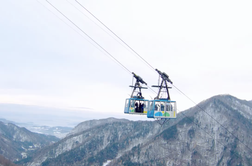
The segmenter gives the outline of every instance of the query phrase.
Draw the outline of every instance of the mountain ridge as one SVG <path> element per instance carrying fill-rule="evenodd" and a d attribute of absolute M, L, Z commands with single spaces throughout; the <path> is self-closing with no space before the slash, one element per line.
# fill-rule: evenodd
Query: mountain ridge
<path fill-rule="evenodd" d="M 21 159 L 25 158 L 30 154 L 36 150 L 52 143 L 59 140 L 56 137 L 52 136 L 48 136 L 40 134 L 30 132 L 30 131 L 23 127 L 19 127 L 14 124 L 10 123 L 4 123 L 0 121 L 0 154 L 1 154 L 12 161 L 17 161 Z"/>
<path fill-rule="evenodd" d="M 172 165 L 176 166 L 213 165 L 233 166 L 240 165 L 251 165 L 252 161 L 252 141 L 250 138 L 252 134 L 251 127 L 252 129 L 252 106 L 250 101 L 242 100 L 230 95 L 216 95 L 199 103 L 198 105 L 182 112 L 177 114 L 177 119 L 171 119 L 162 125 L 154 121 L 131 121 L 123 119 L 110 118 L 98 120 L 85 121 L 77 125 L 65 138 L 38 151 L 26 161 L 22 161 L 28 166 L 34 166 L 39 165 L 46 166 L 57 165 L 66 166 L 70 165 L 74 166 L 89 165 L 103 165 L 105 162 L 108 166 L 129 165 Z"/>
<path fill-rule="evenodd" d="M 73 135 L 76 133 L 84 131 L 90 129 L 92 127 L 93 127 L 105 124 L 106 123 L 120 122 L 124 121 L 125 122 L 129 122 L 129 120 L 125 119 L 118 119 L 111 117 L 109 118 L 97 120 L 96 119 L 82 122 L 75 127 L 74 128 L 73 130 L 69 132 L 70 133 L 66 135 L 68 136 Z"/>

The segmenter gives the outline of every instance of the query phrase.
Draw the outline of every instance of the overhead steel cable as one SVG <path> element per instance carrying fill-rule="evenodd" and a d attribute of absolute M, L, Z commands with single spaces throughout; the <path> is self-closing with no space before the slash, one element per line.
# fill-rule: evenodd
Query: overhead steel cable
<path fill-rule="evenodd" d="M 127 71 L 131 74 L 132 74 L 132 72 L 118 60 L 110 53 L 97 42 L 83 30 L 76 24 L 63 13 L 60 10 L 47 0 L 44 0 L 58 12 L 63 16 L 77 28 L 84 34 L 92 41 L 102 50 L 106 53 L 114 60 L 120 65 Z M 151 87 L 147 85 L 147 87 L 153 91 L 155 93 L 156 93 Z M 63 21 L 62 18 L 61 20 Z"/>
<path fill-rule="evenodd" d="M 126 48 L 128 48 L 136 54 L 140 56 L 139 57 L 147 63 L 148 63 L 151 68 L 154 69 L 154 67 L 153 67 L 146 61 L 132 48 L 116 34 L 108 27 L 103 23 L 88 10 L 80 3 L 77 0 L 76 2 L 83 8 L 93 17 L 105 27 L 106 27 L 107 31 L 108 30 L 122 42 L 121 44 L 119 41 L 120 44 Z M 73 6 L 80 12 L 90 20 L 96 24 L 94 25 L 96 25 L 102 29 L 105 33 L 109 34 L 112 38 L 116 40 L 116 38 L 115 38 L 110 34 L 106 31 L 99 25 L 91 19 L 84 13 L 81 11 L 68 0 L 65 0 Z M 151 88 L 151 87 L 147 85 L 147 86 L 150 90 L 156 94 L 157 94 L 157 92 Z M 127 47 L 124 46 L 126 45 Z"/>
<path fill-rule="evenodd" d="M 78 0 L 75 0 L 76 2 L 77 3 L 92 16 L 100 23 L 110 32 L 114 35 L 124 44 L 133 52 L 147 64 L 153 69 L 155 70 L 155 68 L 149 63 L 139 54 L 131 47 L 122 39 L 108 27 L 100 20 L 91 12 L 80 3 L 79 2 Z"/>
<path fill-rule="evenodd" d="M 76 2 L 77 3 L 92 16 L 108 30 L 113 34 L 123 43 L 132 51 L 140 58 L 149 66 L 153 69 L 156 70 L 153 66 L 149 63 L 139 54 L 131 47 L 122 39 L 108 27 L 99 19 L 91 12 L 80 3 L 79 4 L 78 0 L 75 0 Z M 182 91 L 173 84 L 172 85 L 172 86 L 185 96 L 199 108 L 204 112 L 211 118 L 218 123 L 219 123 L 219 125 L 229 132 L 232 136 L 236 138 L 245 146 L 252 151 L 252 149 L 250 148 L 245 144 L 237 137 L 225 127 L 220 123 L 212 116 L 199 106 L 189 97 Z"/>
<path fill-rule="evenodd" d="M 111 54 L 97 42 L 84 31 L 70 19 L 57 8 L 51 3 L 47 0 L 45 0 L 46 2 L 56 10 L 70 22 L 84 34 L 92 41 L 101 49 L 105 52 L 114 60 L 119 64 L 127 71 L 130 73 L 133 73 L 127 68 L 119 61 Z"/>
<path fill-rule="evenodd" d="M 98 46 L 88 40 L 86 39 L 88 38 L 86 38 L 78 31 L 72 27 L 61 18 L 54 13 L 53 11 L 48 8 L 38 0 L 36 1 L 39 3 L 51 13 L 56 17 L 59 19 L 69 27 L 81 36 L 87 41 L 91 44 L 96 48 L 102 52 L 103 53 L 104 53 L 102 49 L 101 51 L 101 49 L 97 47 Z"/>
<path fill-rule="evenodd" d="M 93 20 L 82 11 L 78 8 L 71 2 L 69 0 L 65 0 L 70 4 L 74 7 L 74 8 L 80 12 L 87 18 L 100 28 L 102 30 L 115 40 L 117 40 L 118 43 L 122 46 L 129 50 L 129 48 L 125 46 L 126 45 L 120 42 L 118 42 L 118 40 L 113 34 L 109 33 L 96 22 Z"/>

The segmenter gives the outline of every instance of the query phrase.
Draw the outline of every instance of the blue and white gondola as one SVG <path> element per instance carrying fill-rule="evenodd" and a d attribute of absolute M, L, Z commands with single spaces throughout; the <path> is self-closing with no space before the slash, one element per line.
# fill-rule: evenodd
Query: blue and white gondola
<path fill-rule="evenodd" d="M 159 74 L 162 80 L 160 85 L 151 87 L 158 87 L 159 89 L 158 95 L 156 96 L 154 100 L 150 100 L 149 103 L 149 108 L 147 113 L 147 117 L 150 118 L 164 119 L 171 118 L 176 118 L 177 112 L 177 108 L 176 101 L 174 101 L 170 100 L 169 90 L 168 89 L 172 87 L 168 87 L 168 83 L 171 83 L 172 85 L 172 82 L 167 74 L 156 69 L 156 70 Z M 165 98 L 161 98 L 160 96 L 166 96 Z"/>
<path fill-rule="evenodd" d="M 176 112 L 177 108 L 176 105 L 176 101 L 173 101 L 165 99 L 162 99 L 158 100 L 150 100 L 149 103 L 149 109 L 147 113 L 147 117 L 150 118 L 176 118 Z"/>
<path fill-rule="evenodd" d="M 148 85 L 147 84 L 147 83 L 143 81 L 143 79 L 139 76 L 132 72 L 133 76 L 136 80 L 136 81 L 134 86 L 129 86 L 133 88 L 133 90 L 130 98 L 126 99 L 125 104 L 124 113 L 127 114 L 147 115 L 149 103 L 149 100 L 144 99 L 144 97 L 142 95 L 141 89 L 147 89 L 147 87 L 142 87 L 139 83 Z"/>
<path fill-rule="evenodd" d="M 148 103 L 149 101 L 145 99 L 133 98 L 130 98 L 126 99 L 125 107 L 124 112 L 124 113 L 128 114 L 132 114 L 147 115 L 148 107 L 149 104 Z"/>

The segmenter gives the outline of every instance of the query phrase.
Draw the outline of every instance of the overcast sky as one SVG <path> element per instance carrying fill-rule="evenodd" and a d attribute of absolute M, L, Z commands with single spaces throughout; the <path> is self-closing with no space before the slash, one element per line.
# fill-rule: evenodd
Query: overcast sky
<path fill-rule="evenodd" d="M 0 7 L 0 103 L 9 103 L 55 107 L 87 110 L 97 113 L 102 112 L 111 115 L 129 118 L 133 116 L 124 116 L 123 113 L 125 100 L 131 93 L 129 86 L 132 82 L 132 75 L 102 50 L 82 32 L 86 33 L 91 37 L 128 69 L 141 76 L 150 86 L 158 83 L 158 75 L 153 69 L 126 47 L 80 6 L 78 2 L 84 6 L 119 36 L 140 55 L 155 68 L 167 73 L 175 86 L 197 103 L 218 94 L 230 94 L 241 99 L 251 100 L 252 70 L 251 64 L 252 46 L 252 2 L 248 0 L 214 0 L 210 1 L 194 0 L 179 0 L 175 1 L 167 0 L 160 0 L 156 1 L 146 0 L 51 0 L 9 0 L 1 2 Z M 195 105 L 175 88 L 170 91 L 172 101 L 177 100 L 178 110 L 182 111 Z M 148 99 L 154 98 L 156 94 L 149 89 L 142 93 Z M 48 3 L 49 2 L 53 5 L 69 19 L 67 19 Z M 145 117 L 135 116 L 134 118 L 144 119 Z"/>

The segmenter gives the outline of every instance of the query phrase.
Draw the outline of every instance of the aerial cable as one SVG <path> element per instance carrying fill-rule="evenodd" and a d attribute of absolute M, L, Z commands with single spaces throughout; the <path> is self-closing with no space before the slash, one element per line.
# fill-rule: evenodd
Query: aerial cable
<path fill-rule="evenodd" d="M 78 31 L 72 27 L 65 21 L 54 13 L 53 11 L 48 8 L 38 0 L 36 1 L 39 3 L 51 13 L 56 17 L 59 19 L 69 27 L 77 33 L 92 45 L 103 53 L 104 53 L 103 50 L 96 45 L 92 42 L 86 38 Z"/>
<path fill-rule="evenodd" d="M 100 23 L 110 32 L 114 35 L 124 44 L 140 58 L 150 67 L 154 70 L 156 71 L 156 69 L 148 62 L 138 53 L 130 46 L 122 39 L 114 32 L 99 19 L 91 12 L 85 7 L 77 0 L 75 0 L 76 2 L 77 3 L 86 11 L 92 16 Z M 172 84 L 172 86 L 173 86 L 178 90 L 184 95 L 188 98 L 184 93 Z M 103 30 L 103 28 L 101 28 L 98 24 L 94 23 L 98 26 Z M 80 13 L 84 14 L 86 16 L 83 12 Z M 152 90 L 152 91 L 156 92 L 153 90 Z M 112 37 L 111 34 L 110 36 Z M 160 75 L 159 78 L 160 80 Z M 149 88 L 151 89 L 150 86 Z"/>
<path fill-rule="evenodd" d="M 59 19 L 69 27 L 75 31 L 77 33 L 83 37 L 77 30 L 73 28 L 68 24 L 61 18 L 58 16 L 48 8 L 38 0 L 37 1 L 39 4 L 40 2 L 40 6 L 41 5 L 45 8 L 56 17 Z M 86 39 L 86 38 L 85 37 L 85 39 Z M 87 41 L 88 41 L 88 40 L 87 39 Z M 95 46 L 95 45 L 94 44 L 94 46 Z"/>
<path fill-rule="evenodd" d="M 77 0 L 75 0 L 76 2 L 77 3 L 86 11 L 92 16 L 100 23 L 109 31 L 114 35 L 123 43 L 132 51 L 139 57 L 150 67 L 154 70 L 156 71 L 156 69 L 148 62 L 139 54 L 131 47 L 122 39 L 114 32 L 99 19 L 91 12 L 85 7 Z M 179 91 L 189 99 L 192 101 L 188 96 L 187 96 L 180 90 L 174 85 L 172 84 L 175 88 Z M 83 12 L 80 13 L 82 13 L 86 16 Z M 98 26 L 102 29 L 99 25 Z"/>
<path fill-rule="evenodd" d="M 148 66 L 155 70 L 155 68 L 149 63 L 139 54 L 131 47 L 122 39 L 108 27 L 91 12 L 86 8 L 79 2 L 77 1 L 79 0 L 75 0 L 76 2 L 77 3 L 92 16 L 100 23 L 110 32 L 114 35 L 124 44 L 142 60 L 147 64 L 148 64 Z"/>
<path fill-rule="evenodd" d="M 114 60 L 119 64 L 127 71 L 130 73 L 133 73 L 127 68 L 119 61 L 111 54 L 104 48 L 91 37 L 77 25 L 70 19 L 57 8 L 51 3 L 47 0 L 44 0 L 50 5 L 62 15 L 70 22 L 76 27 L 91 40 L 101 49 L 105 52 Z"/>
<path fill-rule="evenodd" d="M 115 40 L 117 40 L 118 43 L 129 50 L 129 48 L 125 46 L 126 45 L 120 42 L 118 42 L 118 39 L 113 35 L 109 33 L 96 22 L 93 20 L 82 11 L 79 9 L 72 3 L 68 0 L 65 0 L 69 3 L 76 9 L 80 12 L 87 18 L 91 21 L 102 30 Z"/>
<path fill-rule="evenodd" d="M 77 28 L 91 40 L 94 42 L 92 43 L 92 44 L 97 48 L 94 44 L 93 43 L 94 43 L 99 47 L 98 49 L 100 49 L 106 53 L 115 61 L 120 65 L 128 72 L 131 74 L 132 72 L 126 67 L 118 60 L 104 48 L 97 42 L 91 37 L 83 30 L 70 19 L 64 14 L 56 7 L 51 3 L 47 0 L 45 0 L 46 2 L 56 10 L 62 15 Z M 155 93 L 156 93 L 151 87 L 147 85 L 148 88 L 150 89 Z M 62 19 L 61 20 L 64 22 Z"/>
<path fill-rule="evenodd" d="M 45 0 L 46 2 L 56 10 L 62 15 L 76 27 L 91 40 L 93 41 L 93 43 L 88 40 L 85 38 L 83 39 L 85 39 L 93 45 L 93 46 L 101 51 L 105 51 L 102 53 L 106 52 L 109 56 L 126 70 L 127 72 L 131 73 L 133 73 L 118 60 L 104 48 L 92 38 L 86 33 L 77 25 L 70 19 L 57 8 L 51 3 L 47 0 Z M 74 29 L 69 25 L 62 19 L 59 17 L 57 15 L 47 8 L 47 7 L 37 0 L 37 2 L 38 2 L 49 11 L 62 21 L 71 28 L 77 33 L 83 37 L 79 32 Z M 150 86 L 147 85 L 148 88 L 150 89 L 156 94 L 157 92 L 153 90 Z M 99 48 L 97 47 L 98 45 L 99 47 Z"/>

